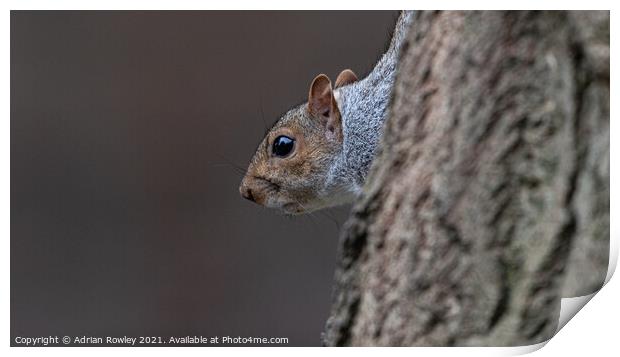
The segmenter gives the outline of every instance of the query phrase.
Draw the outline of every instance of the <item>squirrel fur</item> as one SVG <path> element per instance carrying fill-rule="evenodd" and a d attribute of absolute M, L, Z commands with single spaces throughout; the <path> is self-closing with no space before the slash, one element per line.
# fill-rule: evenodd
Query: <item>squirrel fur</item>
<path fill-rule="evenodd" d="M 398 19 L 389 48 L 369 74 L 360 81 L 351 70 L 345 70 L 340 73 L 333 88 L 328 77 L 323 74 L 316 77 L 311 84 L 307 102 L 288 111 L 274 125 L 258 147 L 239 188 L 242 196 L 266 207 L 279 209 L 289 214 L 300 214 L 352 202 L 361 192 L 380 139 L 394 84 L 399 54 L 413 16 L 413 11 L 402 11 Z"/>

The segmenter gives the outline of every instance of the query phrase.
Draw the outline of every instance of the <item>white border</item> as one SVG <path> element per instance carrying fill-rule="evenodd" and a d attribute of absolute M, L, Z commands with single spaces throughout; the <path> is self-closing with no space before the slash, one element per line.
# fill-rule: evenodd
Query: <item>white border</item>
<path fill-rule="evenodd" d="M 185 0 L 165 1 L 160 0 L 144 1 L 129 1 L 111 0 L 105 1 L 23 0 L 2 2 L 7 6 L 2 16 L 3 22 L 1 39 L 4 50 L 2 80 L 2 106 L 3 110 L 2 151 L 1 156 L 4 169 L 2 191 L 2 224 L 4 240 L 2 281 L 4 288 L 1 297 L 3 322 L 1 339 L 4 352 L 13 355 L 49 354 L 63 356 L 81 356 L 86 352 L 98 356 L 106 356 L 110 353 L 128 353 L 153 356 L 168 356 L 172 354 L 199 355 L 226 355 L 248 352 L 262 356 L 288 356 L 292 354 L 303 356 L 313 356 L 318 352 L 328 355 L 367 355 L 376 353 L 409 356 L 413 353 L 425 356 L 444 356 L 448 355 L 469 356 L 486 356 L 509 355 L 531 352 L 545 345 L 511 348 L 411 348 L 339 348 L 310 348 L 270 347 L 246 348 L 241 347 L 177 348 L 89 348 L 88 352 L 80 348 L 47 348 L 41 349 L 9 348 L 10 328 L 9 312 L 10 252 L 10 102 L 10 58 L 8 52 L 10 41 L 10 9 L 39 9 L 43 10 L 82 9 L 94 10 L 101 9 L 157 9 L 176 10 L 209 9 L 221 10 L 228 9 L 394 9 L 406 8 L 427 9 L 612 9 L 611 40 L 611 54 L 612 64 L 618 47 L 616 30 L 613 24 L 615 7 L 611 1 L 565 1 L 552 3 L 535 0 L 491 2 L 477 0 L 463 1 L 396 1 L 384 0 L 372 2 L 368 1 L 334 1 L 316 0 L 311 2 L 257 1 L 214 2 Z M 610 268 L 607 278 L 609 282 L 567 325 L 537 354 L 548 356 L 570 355 L 592 353 L 592 346 L 601 351 L 613 351 L 617 349 L 616 320 L 619 316 L 617 303 L 620 299 L 620 285 L 615 281 L 609 281 L 617 265 L 618 241 L 620 226 L 614 203 L 618 201 L 618 191 L 611 187 L 611 233 Z M 618 145 L 611 140 L 611 183 L 618 175 L 613 163 L 618 151 Z M 617 126 L 611 120 L 611 135 L 617 137 Z M 617 96 L 612 90 L 610 103 L 617 103 Z M 612 69 L 611 74 L 612 83 L 617 77 Z M 611 118 L 614 111 L 611 107 Z"/>
<path fill-rule="evenodd" d="M 103 1 L 99 0 L 93 1 L 59 0 L 52 1 L 44 0 L 8 0 L 9 9 L 23 9 L 46 10 L 75 9 L 94 10 L 111 9 L 132 10 L 137 9 L 162 10 L 189 10 L 200 9 L 223 10 L 253 10 L 276 9 L 307 10 L 325 10 L 360 9 L 364 10 L 379 9 L 387 10 L 402 9 L 411 9 L 428 10 L 439 9 L 466 10 L 487 9 L 500 10 L 555 9 L 560 10 L 564 9 L 601 10 L 612 8 L 611 1 L 592 0 L 588 1 L 577 1 L 571 0 L 552 3 L 548 1 L 530 0 L 493 2 L 489 1 L 473 0 L 462 1 L 454 0 L 422 0 L 398 1 L 392 0 L 370 1 L 333 1 L 327 0 L 301 1 L 265 0 L 260 2 L 249 0 L 223 1 L 213 2 L 194 0 L 137 0 L 129 1 L 115 0 Z"/>

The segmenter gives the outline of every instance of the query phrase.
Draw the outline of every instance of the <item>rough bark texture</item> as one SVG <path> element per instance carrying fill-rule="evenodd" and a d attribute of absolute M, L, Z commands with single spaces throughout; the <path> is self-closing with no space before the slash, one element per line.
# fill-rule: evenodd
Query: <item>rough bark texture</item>
<path fill-rule="evenodd" d="M 324 340 L 326 345 L 491 345 L 498 346 L 534 344 L 550 338 L 556 330 L 561 298 L 589 294 L 602 286 L 607 270 L 609 243 L 609 12 L 417 12 L 403 51 L 390 114 L 379 153 L 371 172 L 364 195 L 355 206 L 341 238 L 334 301 Z"/>

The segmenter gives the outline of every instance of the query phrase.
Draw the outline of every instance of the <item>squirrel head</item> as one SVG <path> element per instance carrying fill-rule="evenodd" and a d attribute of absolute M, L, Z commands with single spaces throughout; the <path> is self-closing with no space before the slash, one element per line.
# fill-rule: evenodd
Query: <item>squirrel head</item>
<path fill-rule="evenodd" d="M 305 213 L 329 206 L 335 194 L 324 186 L 330 167 L 342 149 L 343 137 L 342 120 L 330 79 L 322 73 L 313 79 L 308 96 L 308 102 L 292 109 L 282 116 L 270 130 L 259 145 L 239 188 L 242 197 L 269 208 L 279 209 L 288 214 L 298 214 Z M 337 77 L 336 88 L 353 82 L 358 79 L 352 71 L 346 69 Z"/>

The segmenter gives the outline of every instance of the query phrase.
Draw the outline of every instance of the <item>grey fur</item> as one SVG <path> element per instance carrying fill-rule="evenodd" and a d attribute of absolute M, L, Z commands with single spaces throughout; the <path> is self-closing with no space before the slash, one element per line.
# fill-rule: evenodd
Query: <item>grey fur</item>
<path fill-rule="evenodd" d="M 331 165 L 326 180 L 324 189 L 326 193 L 330 194 L 340 193 L 336 199 L 348 201 L 360 193 L 369 169 L 375 155 L 377 145 L 381 135 L 384 121 L 385 121 L 395 79 L 398 57 L 408 29 L 413 17 L 413 11 L 403 11 L 399 16 L 389 48 L 369 75 L 363 79 L 354 83 L 335 90 L 339 109 L 342 117 L 344 138 L 342 150 Z"/>

